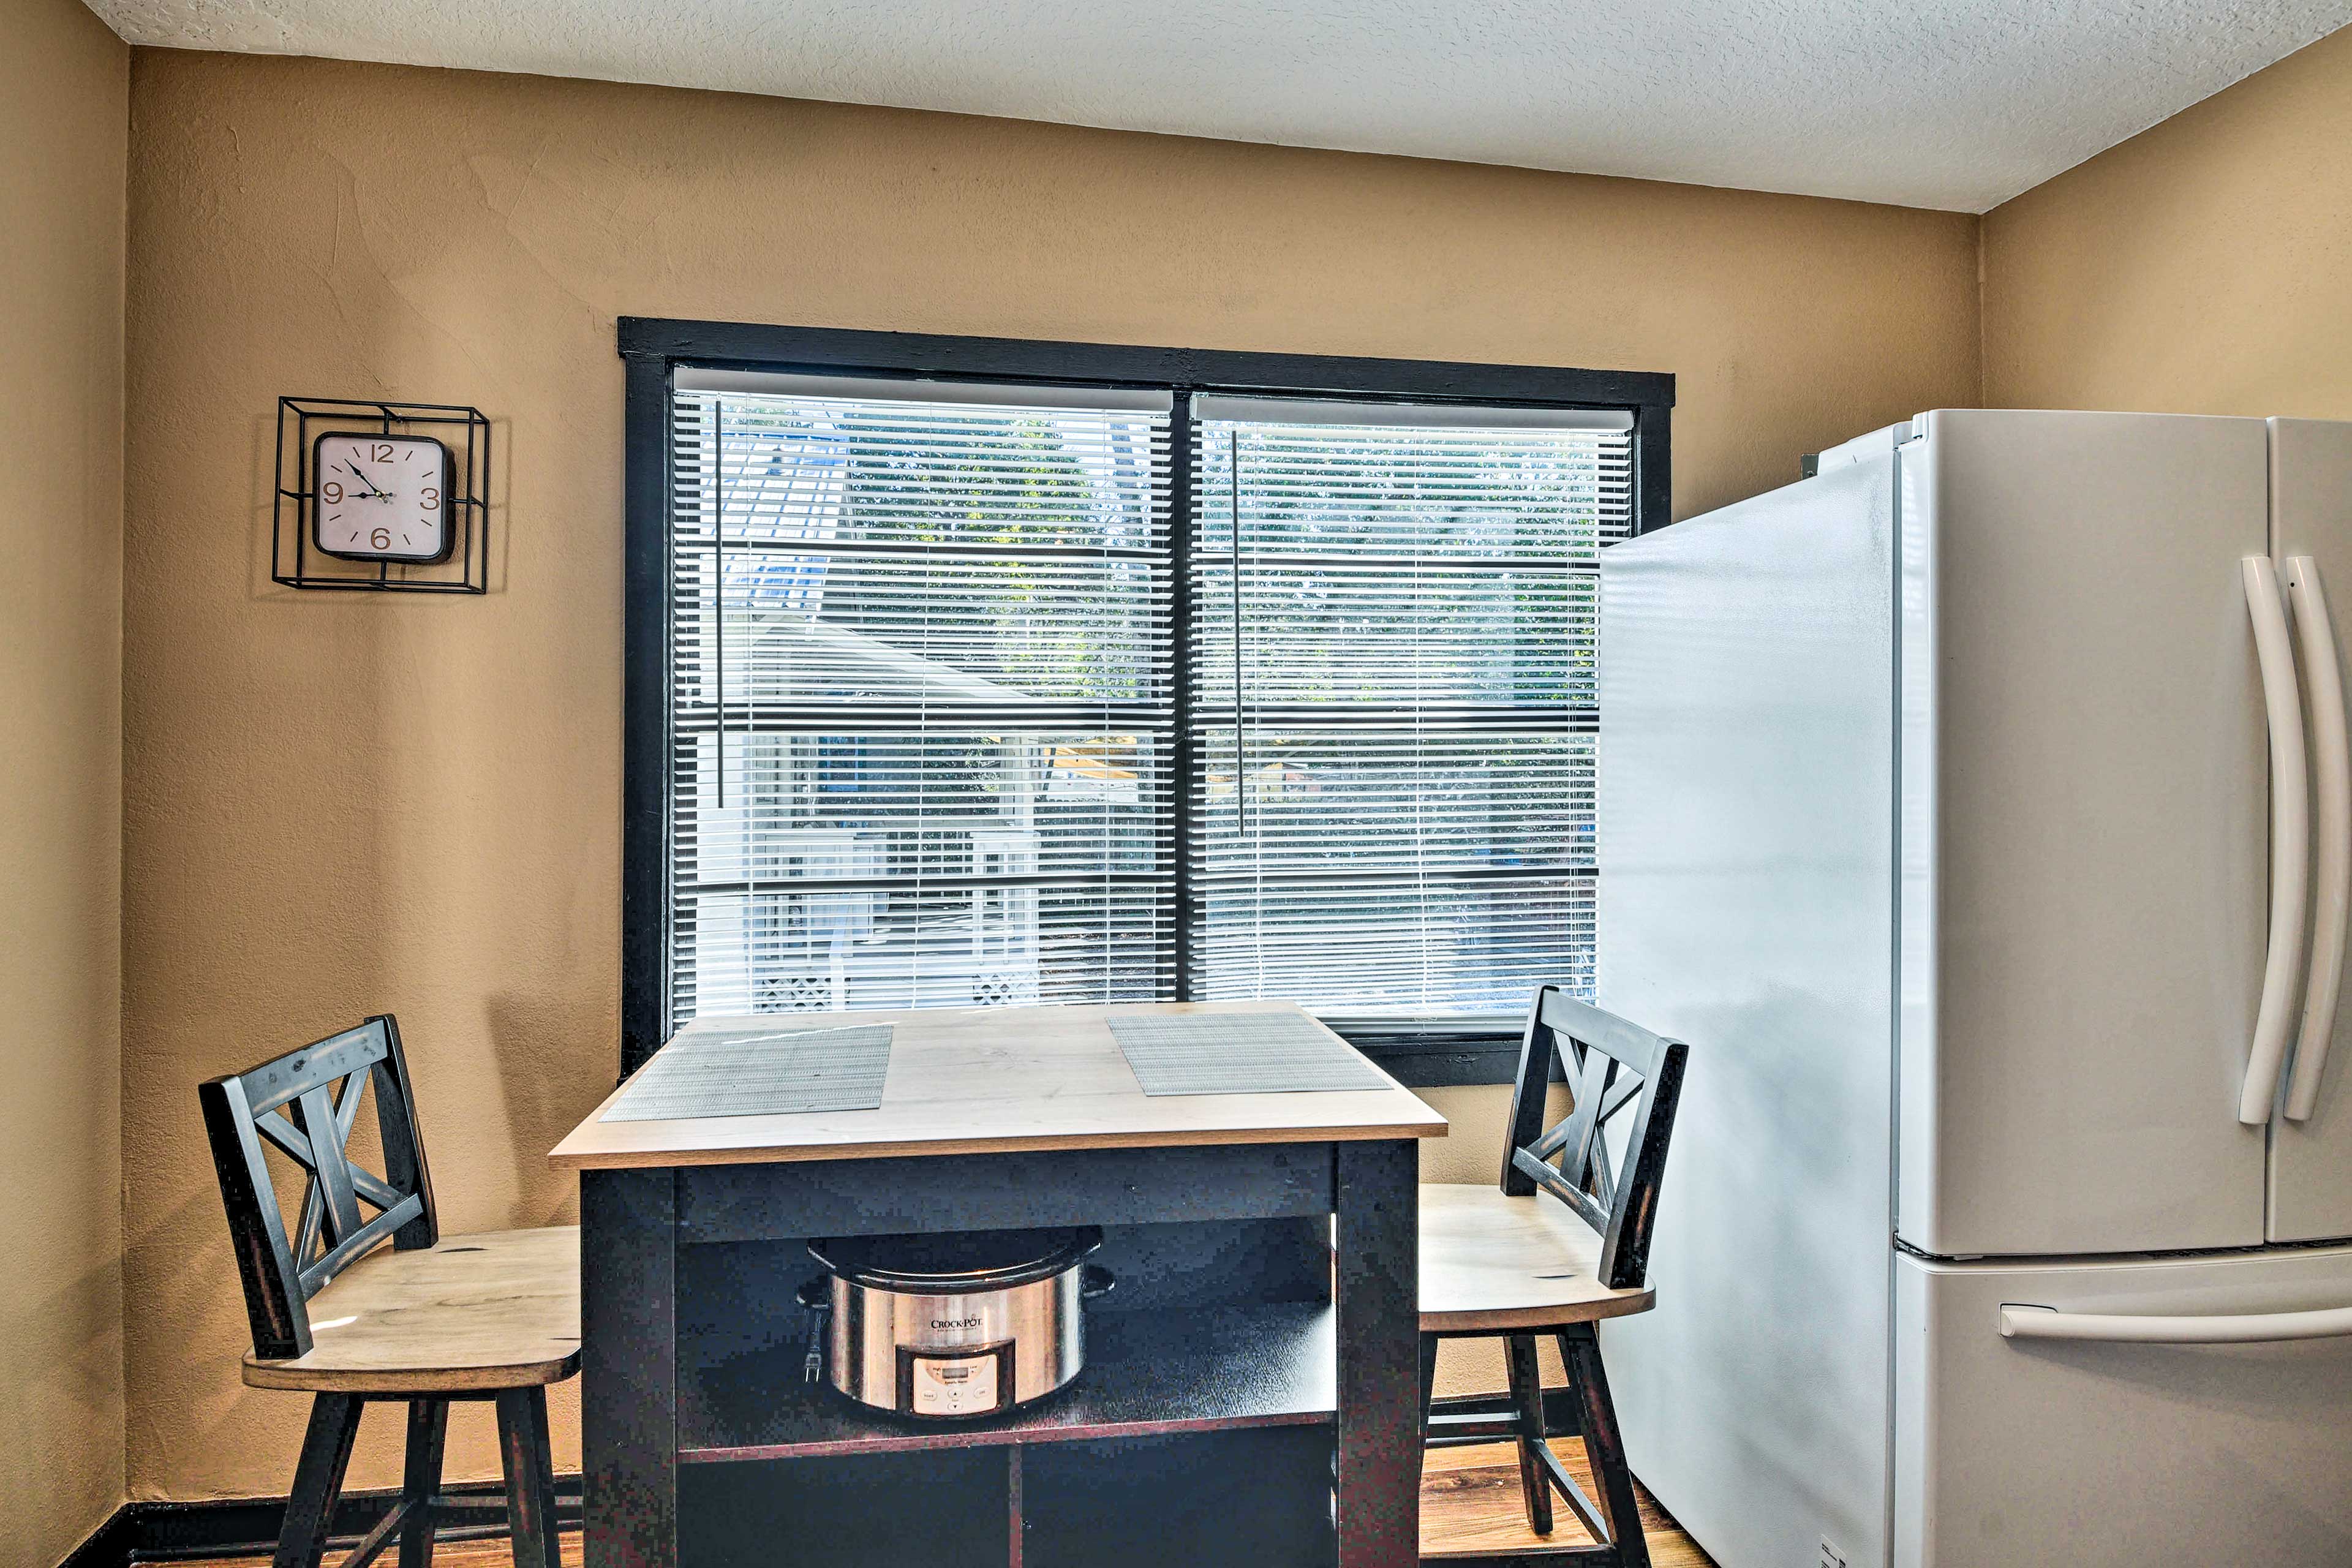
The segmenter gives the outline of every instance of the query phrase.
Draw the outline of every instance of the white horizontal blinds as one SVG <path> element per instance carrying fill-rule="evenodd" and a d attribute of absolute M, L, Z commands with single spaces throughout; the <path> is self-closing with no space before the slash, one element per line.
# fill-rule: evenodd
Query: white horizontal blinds
<path fill-rule="evenodd" d="M 1169 837 L 1171 659 L 1168 398 L 680 372 L 674 405 L 673 1015 L 1151 999 L 1165 989 L 1173 847 Z"/>
<path fill-rule="evenodd" d="M 1202 398 L 1198 410 L 1192 576 L 1195 801 L 1190 840 L 1192 994 L 1202 998 L 1281 997 L 1357 1015 L 1516 1011 L 1538 983 L 1559 983 L 1589 994 L 1592 955 L 1598 551 L 1633 528 L 1631 421 L 1621 415 L 1542 415 L 1522 410 L 1405 409 Z"/>

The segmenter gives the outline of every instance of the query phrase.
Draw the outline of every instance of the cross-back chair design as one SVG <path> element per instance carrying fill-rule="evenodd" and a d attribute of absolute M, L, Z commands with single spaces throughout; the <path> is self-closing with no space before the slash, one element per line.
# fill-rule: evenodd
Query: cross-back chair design
<path fill-rule="evenodd" d="M 1425 1184 L 1421 1191 L 1421 1327 L 1425 1438 L 1431 1447 L 1512 1440 L 1517 1447 L 1528 1524 L 1539 1536 L 1551 1533 L 1556 1492 L 1597 1543 L 1528 1554 L 1529 1563 L 1574 1559 L 1611 1568 L 1646 1568 L 1649 1557 L 1594 1326 L 1601 1320 L 1647 1310 L 1654 1301 L 1645 1268 L 1687 1048 L 1546 985 L 1536 993 L 1524 1034 L 1497 1186 Z M 1435 1356 L 1444 1339 L 1500 1338 L 1505 1343 L 1509 1394 L 1434 1400 Z M 1549 1447 L 1549 1436 L 1580 1435 L 1600 1498 L 1589 1494 Z M 1569 1383 L 1560 1398 L 1549 1397 L 1539 1384 L 1537 1335 L 1554 1334 Z M 1544 1126 L 1554 1073 L 1566 1081 L 1572 1109 L 1556 1126 Z M 1481 1559 L 1492 1568 L 1509 1568 L 1521 1558 Z"/>
<path fill-rule="evenodd" d="M 409 1077 L 394 1020 L 384 1016 L 237 1075 L 203 1083 L 199 1093 L 243 1284 L 257 1355 L 268 1360 L 298 1358 L 313 1349 L 307 1302 L 351 1264 L 389 1239 L 400 1250 L 431 1247 L 439 1238 L 430 1180 L 416 1127 Z M 263 1144 L 274 1147 L 306 1175 L 294 1235 L 288 1233 Z M 352 1161 L 348 1145 L 362 1103 L 373 1086 L 384 1173 L 380 1176 Z M 376 1212 L 363 1220 L 362 1203 Z"/>
<path fill-rule="evenodd" d="M 248 1384 L 313 1392 L 313 1406 L 273 1568 L 319 1568 L 363 1405 L 397 1400 L 409 1405 L 403 1495 L 344 1562 L 343 1568 L 365 1568 L 397 1537 L 402 1568 L 428 1568 L 438 1516 L 480 1504 L 438 1495 L 447 1415 L 453 1400 L 492 1400 L 497 1407 L 517 1568 L 559 1568 L 545 1387 L 578 1370 L 577 1228 L 524 1230 L 442 1238 L 407 1067 L 395 1019 L 382 1016 L 251 1068 L 203 1082 L 197 1089 L 248 1311 L 253 1348 L 244 1365 Z M 383 1171 L 370 1171 L 350 1147 L 364 1102 L 373 1101 Z M 274 1154 L 300 1176 L 303 1189 L 289 1225 L 270 1165 Z"/>

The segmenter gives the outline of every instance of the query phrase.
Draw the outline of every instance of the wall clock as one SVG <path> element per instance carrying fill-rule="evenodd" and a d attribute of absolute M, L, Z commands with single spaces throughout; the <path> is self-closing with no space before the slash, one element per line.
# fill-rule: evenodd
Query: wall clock
<path fill-rule="evenodd" d="M 448 447 L 434 436 L 328 431 L 315 437 L 312 463 L 316 491 L 311 505 L 313 542 L 320 551 L 341 559 L 424 563 L 446 560 L 456 541 L 449 525 L 456 465 Z"/>
<path fill-rule="evenodd" d="M 279 399 L 272 579 L 290 587 L 479 594 L 487 592 L 490 423 L 479 410 L 465 405 L 285 397 Z"/>

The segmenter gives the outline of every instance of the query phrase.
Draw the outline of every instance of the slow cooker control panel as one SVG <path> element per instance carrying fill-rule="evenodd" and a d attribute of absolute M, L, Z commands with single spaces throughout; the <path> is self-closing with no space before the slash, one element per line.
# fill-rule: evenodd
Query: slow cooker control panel
<path fill-rule="evenodd" d="M 898 1350 L 898 1408 L 902 1414 L 931 1417 L 971 1417 L 994 1414 L 1012 1405 L 1014 1384 L 1013 1342 L 1004 1342 L 991 1345 L 956 1348 L 900 1346 Z"/>

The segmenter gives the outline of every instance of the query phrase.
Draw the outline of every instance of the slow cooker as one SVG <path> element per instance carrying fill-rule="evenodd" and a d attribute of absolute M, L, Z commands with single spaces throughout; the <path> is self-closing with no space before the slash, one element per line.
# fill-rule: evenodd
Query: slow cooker
<path fill-rule="evenodd" d="M 991 1415 L 1044 1397 L 1067 1384 L 1084 1366 L 1083 1301 L 1111 1289 L 1111 1276 L 1084 1261 L 1103 1244 L 1101 1229 L 1089 1227 L 818 1239 L 807 1248 L 826 1272 L 803 1288 L 799 1300 L 817 1314 L 811 1330 L 808 1373 L 822 1376 L 839 1393 L 870 1408 L 917 1418 L 967 1419 Z"/>

